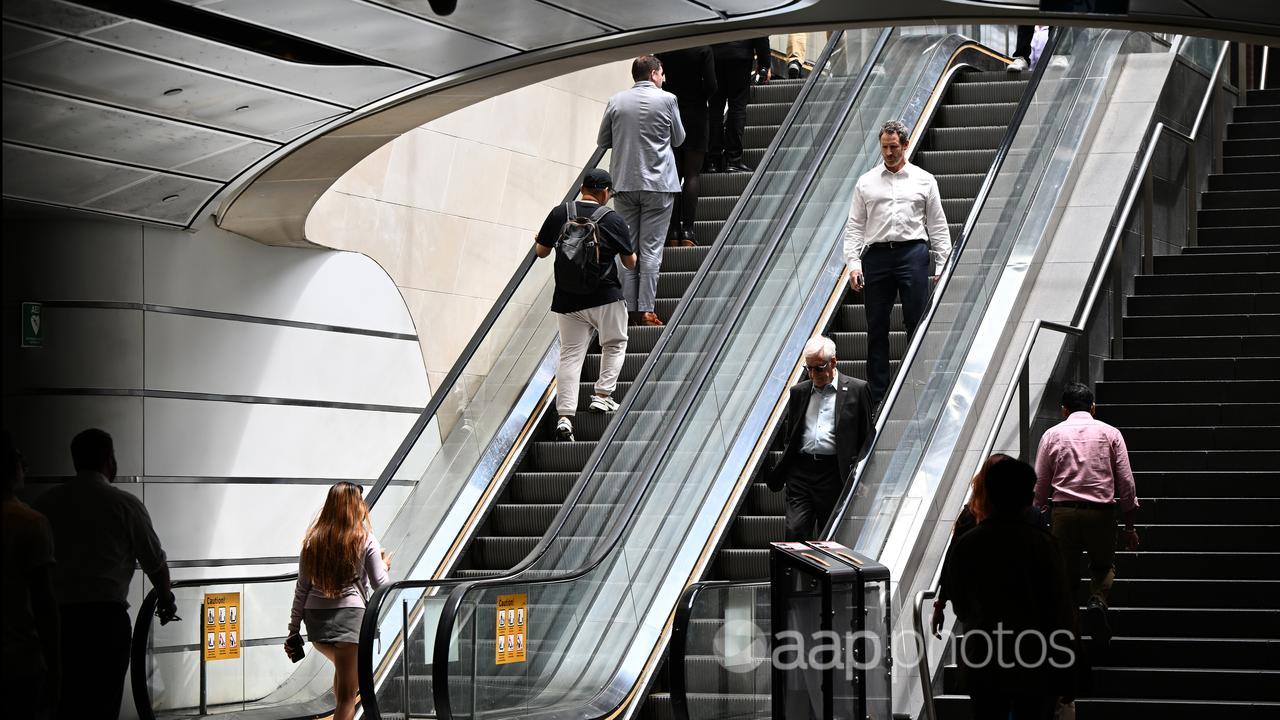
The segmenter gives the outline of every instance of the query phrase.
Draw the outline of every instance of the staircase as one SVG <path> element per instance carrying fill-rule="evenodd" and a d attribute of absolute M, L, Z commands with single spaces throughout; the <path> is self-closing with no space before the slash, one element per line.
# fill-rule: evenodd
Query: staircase
<path fill-rule="evenodd" d="M 1093 692 L 1077 704 L 1080 718 L 1280 718 L 1280 469 L 1280 91 L 1249 91 L 1246 105 L 1237 107 L 1224 144 L 1224 174 L 1211 175 L 1198 212 L 1199 244 L 1175 256 L 1155 257 L 1154 275 L 1137 277 L 1123 326 L 1123 359 L 1105 361 L 1104 382 L 1098 383 L 1099 418 L 1120 428 L 1126 438 L 1140 498 L 1138 551 L 1118 553 L 1111 617 L 1114 638 L 1107 654 L 1095 660 Z"/>
<path fill-rule="evenodd" d="M 1175 256 L 1154 257 L 1154 274 L 1137 276 L 1123 322 L 1123 359 L 1105 360 L 1104 380 L 1097 385 L 1098 418 L 1119 428 L 1126 439 L 1141 506 L 1138 513 L 1139 550 L 1117 552 L 1117 578 L 1110 597 L 1111 643 L 1093 657 L 1092 687 L 1075 703 L 1080 720 L 1243 718 L 1280 718 L 1280 455 L 1280 91 L 1249 91 L 1246 105 L 1237 107 L 1224 142 L 1224 174 L 1210 175 L 1198 212 L 1198 244 Z M 944 692 L 936 702 L 939 720 L 961 720 L 971 716 L 952 666 L 944 669 Z"/>

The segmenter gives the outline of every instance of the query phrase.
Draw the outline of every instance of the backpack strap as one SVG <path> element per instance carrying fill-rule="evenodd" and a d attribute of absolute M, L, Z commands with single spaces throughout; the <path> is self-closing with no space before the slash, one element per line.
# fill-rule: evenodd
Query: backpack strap
<path fill-rule="evenodd" d="M 598 224 L 601 219 L 613 211 L 614 210 L 606 205 L 602 205 L 591 215 L 590 220 L 594 223 Z"/>
<path fill-rule="evenodd" d="M 578 217 L 576 206 L 576 201 L 572 200 L 565 203 L 566 218 L 564 222 L 568 223 L 574 220 Z"/>

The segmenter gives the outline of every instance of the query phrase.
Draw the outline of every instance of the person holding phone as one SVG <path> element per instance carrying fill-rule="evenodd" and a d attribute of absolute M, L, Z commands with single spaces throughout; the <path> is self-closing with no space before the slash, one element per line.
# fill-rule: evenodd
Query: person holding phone
<path fill-rule="evenodd" d="M 292 659 L 301 649 L 299 632 L 305 620 L 308 637 L 318 650 L 334 664 L 335 720 L 353 720 L 355 713 L 358 693 L 357 650 L 369 586 L 377 588 L 387 583 L 391 559 L 373 535 L 368 510 L 359 485 L 344 481 L 331 486 L 322 510 L 304 537 L 285 651 Z"/>

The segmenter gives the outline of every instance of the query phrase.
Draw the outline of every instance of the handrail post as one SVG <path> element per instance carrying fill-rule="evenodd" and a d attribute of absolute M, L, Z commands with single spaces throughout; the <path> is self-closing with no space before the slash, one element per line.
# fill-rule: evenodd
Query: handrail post
<path fill-rule="evenodd" d="M 402 598 L 402 623 L 401 654 L 403 687 L 402 688 L 402 699 L 405 717 L 408 718 L 412 716 L 410 704 L 410 694 L 409 687 L 410 681 L 409 664 L 410 660 L 408 642 L 409 615 L 407 599 Z"/>
<path fill-rule="evenodd" d="M 1018 379 L 1019 387 L 1019 448 L 1020 458 L 1025 462 L 1030 462 L 1031 452 L 1029 363 L 1025 363 L 1022 368 Z"/>
<path fill-rule="evenodd" d="M 1143 183 L 1143 229 L 1142 262 L 1143 274 L 1153 274 L 1154 195 L 1153 184 L 1154 186 L 1153 172 L 1148 164 L 1144 172 Z M 1157 143 L 1160 138 L 1156 137 Z"/>
<path fill-rule="evenodd" d="M 1112 311 L 1112 346 L 1111 358 L 1116 359 L 1124 358 L 1123 343 L 1123 299 L 1124 295 L 1123 278 L 1123 238 L 1122 236 L 1120 251 L 1113 257 L 1111 266 L 1112 280 L 1112 291 L 1111 295 Z"/>
<path fill-rule="evenodd" d="M 200 608 L 198 641 L 200 645 L 199 660 L 199 711 L 201 715 L 208 715 L 207 694 L 207 665 L 205 641 L 204 619 L 206 615 L 206 606 L 203 601 Z"/>

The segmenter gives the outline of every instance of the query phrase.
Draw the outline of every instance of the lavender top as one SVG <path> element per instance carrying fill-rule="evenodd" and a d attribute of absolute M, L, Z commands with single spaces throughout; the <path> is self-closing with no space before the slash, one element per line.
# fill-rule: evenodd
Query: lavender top
<path fill-rule="evenodd" d="M 363 552 L 363 560 L 358 578 L 344 589 L 342 593 L 336 598 L 325 597 L 316 590 L 307 575 L 300 570 L 296 583 L 288 631 L 291 635 L 299 632 L 304 609 L 320 609 L 327 610 L 343 608 L 364 608 L 365 603 L 362 587 L 369 584 L 375 589 L 387 583 L 389 579 L 386 566 L 382 559 L 380 545 L 371 532 L 367 537 Z"/>

